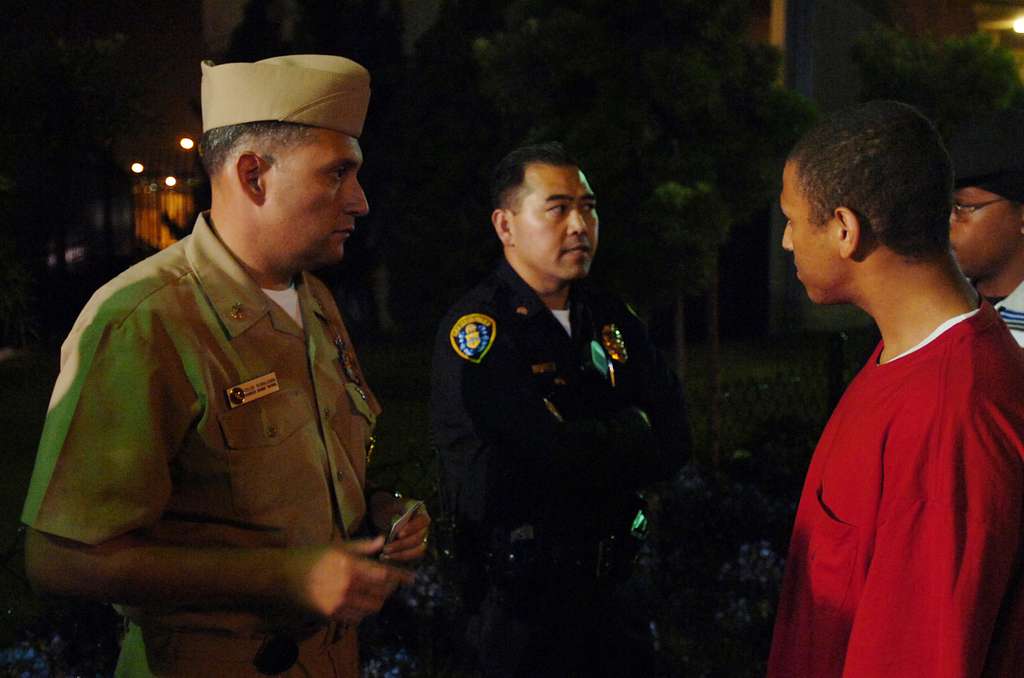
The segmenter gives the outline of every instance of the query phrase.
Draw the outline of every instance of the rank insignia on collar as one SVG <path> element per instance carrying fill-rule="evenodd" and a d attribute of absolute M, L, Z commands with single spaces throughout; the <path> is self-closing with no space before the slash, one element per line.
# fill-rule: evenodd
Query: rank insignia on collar
<path fill-rule="evenodd" d="M 614 361 L 621 363 L 627 362 L 628 358 L 628 354 L 624 339 L 621 331 L 614 323 L 604 325 L 601 331 L 601 342 L 605 350 Z"/>
<path fill-rule="evenodd" d="M 496 324 L 493 318 L 483 314 L 476 313 L 462 316 L 455 323 L 450 332 L 450 340 L 453 348 L 459 356 L 473 363 L 480 363 L 492 345 L 496 334 Z"/>

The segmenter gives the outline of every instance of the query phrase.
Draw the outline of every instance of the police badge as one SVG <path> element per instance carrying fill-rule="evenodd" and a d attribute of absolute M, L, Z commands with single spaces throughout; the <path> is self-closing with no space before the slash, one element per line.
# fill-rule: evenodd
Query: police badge
<path fill-rule="evenodd" d="M 624 339 L 620 329 L 613 323 L 604 325 L 601 331 L 601 341 L 604 348 L 611 359 L 620 363 L 625 363 L 628 359 L 628 354 Z"/>
<path fill-rule="evenodd" d="M 461 357 L 473 363 L 480 363 L 492 345 L 496 334 L 496 324 L 493 318 L 483 314 L 475 313 L 460 317 L 453 326 L 450 332 L 450 340 L 454 350 Z"/>

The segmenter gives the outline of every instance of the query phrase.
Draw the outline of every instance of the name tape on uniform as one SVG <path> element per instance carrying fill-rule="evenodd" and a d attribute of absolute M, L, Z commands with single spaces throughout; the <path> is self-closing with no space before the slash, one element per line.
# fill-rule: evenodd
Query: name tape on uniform
<path fill-rule="evenodd" d="M 280 387 L 275 371 L 254 379 L 228 388 L 226 394 L 229 405 L 232 409 L 279 391 Z"/>

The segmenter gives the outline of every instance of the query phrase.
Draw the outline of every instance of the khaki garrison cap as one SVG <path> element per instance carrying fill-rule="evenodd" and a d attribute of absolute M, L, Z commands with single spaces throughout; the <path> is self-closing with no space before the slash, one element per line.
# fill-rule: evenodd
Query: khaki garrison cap
<path fill-rule="evenodd" d="M 266 121 L 292 122 L 335 130 L 356 138 L 361 135 L 370 96 L 370 77 L 368 71 L 358 63 L 342 57 L 325 55 L 290 55 L 270 58 L 252 63 L 231 63 L 219 65 L 204 60 L 201 90 L 203 132 L 219 127 L 249 122 Z"/>

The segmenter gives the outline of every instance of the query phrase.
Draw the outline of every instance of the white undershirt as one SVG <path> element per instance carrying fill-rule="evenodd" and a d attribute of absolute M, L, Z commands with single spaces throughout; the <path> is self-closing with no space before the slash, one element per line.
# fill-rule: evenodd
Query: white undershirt
<path fill-rule="evenodd" d="M 298 325 L 300 328 L 304 328 L 299 301 L 294 283 L 292 283 L 289 287 L 283 290 L 275 290 L 263 288 L 263 292 L 273 301 L 279 305 Z"/>
<path fill-rule="evenodd" d="M 570 313 L 569 309 L 559 310 L 552 309 L 551 311 L 556 319 L 563 327 L 571 338 Z"/>
<path fill-rule="evenodd" d="M 960 315 L 955 316 L 940 324 L 934 331 L 918 344 L 897 356 L 893 357 L 881 364 L 887 364 L 912 353 L 919 350 L 936 339 L 942 334 L 959 323 L 968 319 L 975 315 L 980 311 L 980 306 L 979 308 Z"/>

